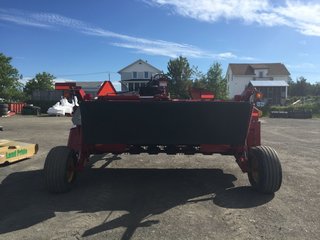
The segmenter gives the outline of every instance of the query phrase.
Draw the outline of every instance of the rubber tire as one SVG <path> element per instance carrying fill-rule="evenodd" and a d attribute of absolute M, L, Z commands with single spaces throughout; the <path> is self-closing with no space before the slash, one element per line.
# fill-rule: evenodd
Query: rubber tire
<path fill-rule="evenodd" d="M 4 109 L 2 108 L 7 109 L 8 109 L 8 106 L 10 105 L 6 104 L 2 104 L 1 102 L 0 107 L 0 109 Z"/>
<path fill-rule="evenodd" d="M 8 112 L 8 108 L 4 108 L 0 109 L 0 116 L 6 116 Z"/>
<path fill-rule="evenodd" d="M 254 189 L 260 192 L 265 193 L 273 193 L 279 190 L 281 186 L 282 182 L 282 169 L 279 158 L 277 152 L 273 148 L 266 146 L 259 146 L 253 147 L 249 150 L 249 166 L 248 177 L 251 184 Z M 252 173 L 253 167 L 256 162 L 256 170 L 257 168 L 258 179 L 255 179 Z"/>
<path fill-rule="evenodd" d="M 72 150 L 65 146 L 58 146 L 51 149 L 48 154 L 45 161 L 44 167 L 44 171 L 45 183 L 47 188 L 50 192 L 57 193 L 61 193 L 68 192 L 72 187 L 74 183 L 76 176 L 76 171 L 74 170 L 71 180 L 68 180 L 67 169 L 68 171 L 68 165 L 72 163 L 73 169 L 75 169 L 76 163 L 76 159 L 75 154 Z"/>
<path fill-rule="evenodd" d="M 8 104 L 0 104 L 0 116 L 4 116 L 7 115 L 8 111 Z"/>

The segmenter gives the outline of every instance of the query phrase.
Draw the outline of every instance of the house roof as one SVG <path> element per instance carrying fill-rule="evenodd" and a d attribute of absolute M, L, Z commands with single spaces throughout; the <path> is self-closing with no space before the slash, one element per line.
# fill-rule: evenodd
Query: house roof
<path fill-rule="evenodd" d="M 231 63 L 229 66 L 234 76 L 235 75 L 255 75 L 254 71 L 258 69 L 268 69 L 268 75 L 290 75 L 289 71 L 287 69 L 284 64 L 280 63 L 266 63 L 250 64 L 244 63 L 246 64 L 236 64 Z"/>
<path fill-rule="evenodd" d="M 273 80 L 259 81 L 254 80 L 249 82 L 251 83 L 249 84 L 252 84 L 252 86 L 257 87 L 282 87 L 289 86 L 286 81 L 277 80 Z"/>
<path fill-rule="evenodd" d="M 158 73 L 162 72 L 162 71 L 153 66 L 146 61 L 144 61 L 140 59 L 138 59 L 138 60 L 132 63 L 118 71 L 118 73 L 121 73 L 122 72 L 133 65 L 138 64 L 136 63 L 142 62 L 155 70 L 155 72 L 160 72 Z"/>
<path fill-rule="evenodd" d="M 85 89 L 88 88 L 100 88 L 100 87 L 103 83 L 103 81 L 91 81 L 89 82 L 76 82 L 76 85 L 79 86 L 80 86 Z"/>

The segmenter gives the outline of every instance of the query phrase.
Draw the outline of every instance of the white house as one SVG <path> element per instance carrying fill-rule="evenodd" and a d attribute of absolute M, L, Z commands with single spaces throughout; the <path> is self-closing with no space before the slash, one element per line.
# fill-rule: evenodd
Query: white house
<path fill-rule="evenodd" d="M 149 82 L 152 76 L 156 74 L 163 72 L 150 64 L 146 61 L 140 59 L 136 61 L 127 66 L 117 72 L 121 75 L 121 90 L 124 91 L 138 91 L 141 86 L 145 86 L 145 84 Z"/>
<path fill-rule="evenodd" d="M 287 97 L 287 89 L 288 85 L 287 83 L 290 78 L 290 74 L 285 65 L 281 63 L 277 63 L 243 64 L 235 64 L 231 63 L 233 64 L 229 64 L 226 76 L 227 80 L 228 90 L 230 99 L 236 95 L 241 94 L 248 85 L 250 84 L 258 88 L 263 94 L 266 101 L 271 104 L 281 104 Z"/>

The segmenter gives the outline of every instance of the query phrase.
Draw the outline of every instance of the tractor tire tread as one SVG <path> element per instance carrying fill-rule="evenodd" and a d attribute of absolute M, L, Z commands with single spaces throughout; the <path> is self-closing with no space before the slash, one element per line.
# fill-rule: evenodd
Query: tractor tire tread
<path fill-rule="evenodd" d="M 261 192 L 266 193 L 273 193 L 279 190 L 281 186 L 282 182 L 282 170 L 278 155 L 276 151 L 272 148 L 268 146 L 258 146 L 250 149 L 250 153 L 249 155 L 253 156 L 258 159 L 259 163 L 259 171 L 260 179 L 258 183 L 254 182 L 253 178 L 250 176 L 250 172 L 248 173 L 250 184 L 256 189 Z"/>
<path fill-rule="evenodd" d="M 46 186 L 50 192 L 56 193 L 60 193 L 67 192 L 71 187 L 72 183 L 68 183 L 66 178 L 67 166 L 68 161 L 74 157 L 73 152 L 68 147 L 64 146 L 58 146 L 51 149 L 48 154 L 46 158 L 44 168 L 45 182 Z"/>

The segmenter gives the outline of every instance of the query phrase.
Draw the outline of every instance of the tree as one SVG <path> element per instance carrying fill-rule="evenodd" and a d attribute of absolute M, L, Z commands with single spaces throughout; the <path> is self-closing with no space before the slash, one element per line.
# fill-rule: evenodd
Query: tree
<path fill-rule="evenodd" d="M 320 82 L 318 82 L 313 85 L 312 86 L 312 95 L 315 96 L 320 96 Z"/>
<path fill-rule="evenodd" d="M 289 78 L 288 82 L 287 82 L 289 86 L 288 87 L 288 96 L 294 96 L 294 94 L 296 90 L 295 91 L 296 85 L 295 87 L 296 83 L 291 79 L 293 78 Z"/>
<path fill-rule="evenodd" d="M 53 81 L 55 78 L 54 76 L 46 72 L 42 72 L 44 73 L 40 73 L 36 74 L 35 78 L 32 79 L 27 82 L 24 88 L 24 92 L 29 96 L 31 96 L 33 91 L 36 90 L 50 90 L 54 89 L 53 85 L 54 85 Z"/>
<path fill-rule="evenodd" d="M 307 79 L 301 76 L 301 78 L 300 76 L 298 80 L 297 78 L 296 87 L 296 92 L 297 96 L 306 96 L 308 95 L 308 91 L 310 83 L 307 83 Z"/>
<path fill-rule="evenodd" d="M 225 78 L 223 76 L 222 71 L 223 71 L 220 63 L 217 62 L 212 64 L 207 72 L 206 76 L 204 80 L 205 89 L 206 89 L 213 92 L 218 99 L 226 99 L 228 94 L 227 93 L 227 82 Z"/>
<path fill-rule="evenodd" d="M 306 81 L 308 80 L 302 76 L 301 76 L 295 82 L 291 80 L 288 81 L 289 88 L 288 89 L 289 96 L 302 96 L 313 95 L 313 85 Z"/>
<path fill-rule="evenodd" d="M 205 89 L 206 87 L 206 75 L 202 72 L 199 70 L 197 66 L 193 66 L 192 70 L 193 72 L 193 83 L 192 87 L 201 89 Z"/>
<path fill-rule="evenodd" d="M 186 57 L 179 56 L 178 58 L 170 60 L 167 67 L 168 71 L 167 75 L 171 78 L 171 81 L 169 81 L 169 91 L 173 98 L 180 98 L 184 99 L 189 98 L 189 94 L 188 90 L 189 88 L 192 84 L 191 77 L 193 72 L 190 66 L 188 61 Z"/>
<path fill-rule="evenodd" d="M 4 99 L 9 101 L 12 100 L 22 100 L 20 99 L 24 97 L 23 96 L 21 89 L 22 89 L 22 85 L 19 81 L 19 74 L 18 70 L 11 65 L 11 62 L 12 58 L 6 56 L 2 53 L 0 53 L 0 98 L 4 98 Z"/>

